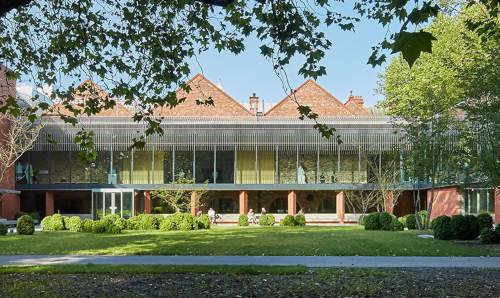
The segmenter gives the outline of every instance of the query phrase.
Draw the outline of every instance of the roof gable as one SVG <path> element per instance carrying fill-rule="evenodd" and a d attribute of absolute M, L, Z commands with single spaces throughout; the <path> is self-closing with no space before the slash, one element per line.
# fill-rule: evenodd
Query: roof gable
<path fill-rule="evenodd" d="M 160 107 L 155 110 L 154 114 L 157 116 L 190 116 L 205 117 L 230 116 L 234 117 L 245 116 L 251 116 L 251 112 L 225 92 L 210 81 L 201 74 L 198 74 L 186 83 L 191 88 L 190 92 L 180 89 L 176 90 L 177 99 L 183 99 L 185 100 L 173 108 L 167 107 Z M 213 106 L 209 105 L 203 105 L 197 104 L 197 100 L 202 102 L 210 98 L 213 100 Z"/>
<path fill-rule="evenodd" d="M 265 114 L 267 116 L 291 116 L 295 117 L 300 115 L 297 109 L 297 104 L 292 99 L 293 94 L 297 101 L 302 105 L 310 107 L 314 113 L 316 113 L 320 116 L 345 116 L 352 115 L 352 112 L 348 109 L 334 96 L 313 80 L 308 80 L 288 95 L 278 103 Z"/>
<path fill-rule="evenodd" d="M 348 99 L 348 100 L 345 104 L 346 108 L 347 108 L 355 115 L 370 115 L 370 113 L 364 106 L 364 102 L 362 97 L 360 96 L 354 96 L 351 94 Z"/>

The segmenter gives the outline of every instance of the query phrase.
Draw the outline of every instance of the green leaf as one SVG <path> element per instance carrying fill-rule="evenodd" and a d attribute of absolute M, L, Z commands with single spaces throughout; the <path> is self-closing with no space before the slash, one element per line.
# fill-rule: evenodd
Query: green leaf
<path fill-rule="evenodd" d="M 409 64 L 410 68 L 412 67 L 414 63 L 420 56 L 421 52 L 425 52 L 432 53 L 432 40 L 437 40 L 431 33 L 423 31 L 415 32 L 411 32 L 403 31 L 398 33 L 396 37 L 393 45 L 393 49 L 392 53 L 396 53 L 401 52 L 405 61 Z"/>

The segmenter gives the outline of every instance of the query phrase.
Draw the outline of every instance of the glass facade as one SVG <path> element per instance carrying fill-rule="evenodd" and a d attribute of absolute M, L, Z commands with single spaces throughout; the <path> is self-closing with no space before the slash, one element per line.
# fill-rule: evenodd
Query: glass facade
<path fill-rule="evenodd" d="M 19 184 L 89 183 L 108 184 L 159 184 L 172 183 L 180 178 L 192 179 L 197 183 L 246 184 L 312 184 L 335 183 L 363 183 L 372 182 L 380 166 L 383 168 L 386 162 L 381 154 L 340 154 L 336 151 L 304 150 L 281 150 L 277 147 L 273 150 L 218 150 L 216 146 L 211 150 L 148 150 L 123 151 L 117 150 L 98 151 L 95 160 L 81 163 L 78 151 L 34 151 L 26 153 L 16 165 L 16 178 Z M 400 176 L 399 164 L 393 162 L 392 167 L 396 166 L 395 175 Z"/>
<path fill-rule="evenodd" d="M 463 194 L 464 202 L 464 210 L 466 214 L 492 213 L 494 213 L 494 189 L 466 189 Z"/>

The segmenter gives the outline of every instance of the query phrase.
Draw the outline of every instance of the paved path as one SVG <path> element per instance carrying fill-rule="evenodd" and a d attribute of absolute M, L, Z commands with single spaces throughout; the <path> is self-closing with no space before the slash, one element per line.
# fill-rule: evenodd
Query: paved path
<path fill-rule="evenodd" d="M 365 256 L 95 256 L 73 255 L 27 255 L 7 256 L 0 256 L 0 265 L 49 265 L 72 264 L 101 264 L 124 265 L 267 265 L 271 266 L 302 265 L 308 267 L 381 267 L 404 268 L 426 267 L 443 268 L 500 268 L 500 257 L 387 257 Z"/>

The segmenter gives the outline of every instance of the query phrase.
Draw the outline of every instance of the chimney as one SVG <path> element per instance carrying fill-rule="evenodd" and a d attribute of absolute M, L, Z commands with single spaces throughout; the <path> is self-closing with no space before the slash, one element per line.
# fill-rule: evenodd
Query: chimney
<path fill-rule="evenodd" d="M 351 101 L 361 106 L 365 105 L 364 104 L 364 101 L 362 96 L 355 96 L 352 94 L 352 90 L 351 89 L 350 94 L 348 98 L 348 102 Z"/>
<path fill-rule="evenodd" d="M 249 99 L 250 111 L 253 115 L 257 115 L 258 114 L 259 106 L 259 96 L 258 98 L 254 92 L 251 97 Z"/>

